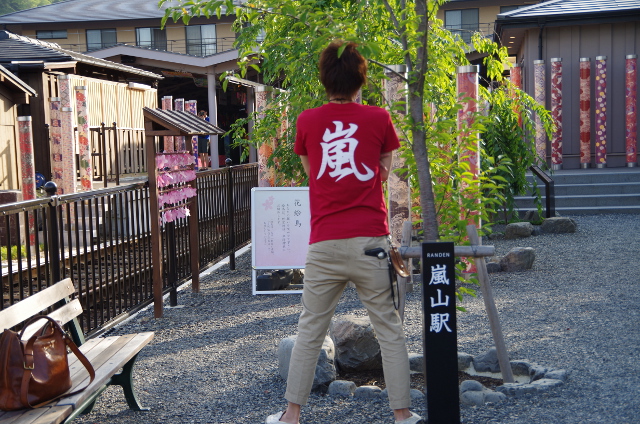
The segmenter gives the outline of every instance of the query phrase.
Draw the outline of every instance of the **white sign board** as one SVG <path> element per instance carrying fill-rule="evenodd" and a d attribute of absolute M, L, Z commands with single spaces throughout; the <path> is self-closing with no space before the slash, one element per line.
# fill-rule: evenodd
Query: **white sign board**
<path fill-rule="evenodd" d="M 304 269 L 310 234 L 310 212 L 308 187 L 257 187 L 252 189 L 252 224 L 251 228 L 252 236 L 253 294 L 268 294 L 301 293 L 301 290 L 271 291 L 256 291 L 257 269 L 275 270 L 280 269 Z"/>

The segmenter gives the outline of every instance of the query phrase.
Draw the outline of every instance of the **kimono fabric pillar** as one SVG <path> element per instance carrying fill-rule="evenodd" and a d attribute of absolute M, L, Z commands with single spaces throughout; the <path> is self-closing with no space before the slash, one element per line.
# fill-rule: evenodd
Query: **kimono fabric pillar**
<path fill-rule="evenodd" d="M 535 101 L 541 106 L 546 108 L 546 79 L 545 60 L 534 60 L 534 93 Z M 535 122 L 535 139 L 536 151 L 542 162 L 546 162 L 546 134 L 540 117 L 536 115 Z"/>
<path fill-rule="evenodd" d="M 22 186 L 23 200 L 31 200 L 36 198 L 36 187 L 34 163 L 33 142 L 32 120 L 31 116 L 18 116 L 18 125 L 20 148 Z M 35 218 L 34 214 L 31 210 L 28 214 L 28 218 L 29 246 L 35 254 Z"/>
<path fill-rule="evenodd" d="M 596 56 L 596 63 L 595 88 L 595 100 L 596 104 L 595 115 L 595 159 L 597 168 L 606 168 L 607 156 L 606 150 L 607 146 L 607 82 L 607 56 Z"/>
<path fill-rule="evenodd" d="M 52 180 L 58 187 L 62 187 L 63 183 L 62 180 L 64 171 L 62 159 L 62 144 L 61 121 L 60 113 L 61 113 L 60 97 L 50 97 L 50 128 L 51 150 L 51 164 Z"/>
<path fill-rule="evenodd" d="M 177 136 L 175 141 L 176 145 L 176 149 L 179 151 L 183 151 L 187 150 L 186 147 L 185 137 L 183 136 Z M 178 98 L 180 99 L 175 99 L 174 104 L 174 110 L 179 111 L 185 111 L 185 102 L 184 98 Z"/>
<path fill-rule="evenodd" d="M 511 78 L 512 88 L 513 88 L 511 97 L 515 99 L 515 89 L 520 90 L 522 89 L 522 71 L 523 69 L 518 63 L 511 68 Z M 514 111 L 519 114 L 518 123 L 522 126 L 522 109 L 517 103 L 514 107 Z"/>
<path fill-rule="evenodd" d="M 403 222 L 410 219 L 410 198 L 408 180 L 405 176 L 398 175 L 395 171 L 404 167 L 404 160 L 397 151 L 394 151 L 388 182 L 389 212 L 389 218 L 391 237 L 395 246 L 400 246 Z M 401 114 L 402 116 L 406 115 L 406 103 L 405 99 L 406 93 L 405 65 L 392 65 L 387 67 L 388 70 L 386 74 L 388 78 L 384 83 L 385 95 L 394 112 Z M 393 105 L 401 102 L 400 110 Z"/>
<path fill-rule="evenodd" d="M 263 140 L 263 141 L 258 150 L 258 187 L 273 187 L 275 184 L 275 170 L 267 165 L 269 159 L 273 153 L 274 148 L 272 140 Z M 262 119 L 265 115 L 264 114 L 271 92 L 267 90 L 267 87 L 256 87 L 256 110 L 258 113 L 258 119 Z"/>
<path fill-rule="evenodd" d="M 82 190 L 93 190 L 92 175 L 93 173 L 90 143 L 89 115 L 87 97 L 86 95 L 87 91 L 87 86 L 75 86 L 77 125 L 80 183 Z"/>
<path fill-rule="evenodd" d="M 75 137 L 73 121 L 72 96 L 72 92 L 70 82 L 70 77 L 67 75 L 62 75 L 58 77 L 58 81 L 61 110 L 60 116 L 61 122 L 61 146 L 63 173 L 62 180 L 62 194 L 70 194 L 76 192 L 76 160 Z"/>
<path fill-rule="evenodd" d="M 479 137 L 472 129 L 475 119 L 475 114 L 477 111 L 478 87 L 478 67 L 475 65 L 458 67 L 457 80 L 457 84 L 458 100 L 462 106 L 457 115 L 458 126 L 460 133 L 460 137 L 458 141 L 460 145 L 460 160 L 467 161 L 473 178 L 477 179 L 479 172 L 479 163 L 480 159 L 479 146 Z M 480 225 L 476 221 L 475 225 Z"/>
<path fill-rule="evenodd" d="M 175 149 L 174 140 L 174 136 L 164 136 L 163 141 L 164 139 L 164 144 L 163 144 L 165 152 L 173 152 Z M 172 110 L 173 105 L 172 104 L 172 96 L 166 96 L 161 99 L 161 108 L 164 110 Z"/>
<path fill-rule="evenodd" d="M 393 154 L 390 172 L 387 182 L 389 223 L 391 239 L 394 246 L 398 247 L 402 245 L 402 240 L 404 223 L 411 221 L 410 211 L 411 207 L 410 190 L 407 176 L 399 174 L 395 171 L 404 167 L 405 162 L 396 149 Z M 404 116 L 406 115 L 406 67 L 402 65 L 389 65 L 386 74 L 387 78 L 384 82 L 385 95 L 389 104 L 391 105 L 392 111 Z M 410 279 L 403 277 L 398 277 L 398 285 L 399 311 L 401 318 L 404 318 L 404 308 L 405 294 L 407 290 L 412 290 L 412 286 L 406 287 Z M 405 265 L 410 264 L 406 260 Z"/>
<path fill-rule="evenodd" d="M 590 85 L 591 79 L 591 65 L 590 58 L 580 58 L 580 68 L 579 70 L 580 82 L 580 162 L 581 168 L 589 168 L 591 159 L 591 153 L 590 149 L 591 141 L 591 122 L 590 118 L 591 110 L 591 105 L 590 101 L 591 97 Z"/>
<path fill-rule="evenodd" d="M 626 80 L 625 99 L 626 129 L 625 133 L 626 155 L 626 159 L 627 167 L 635 167 L 638 165 L 637 154 L 637 111 L 636 107 L 637 103 L 637 55 L 626 55 Z"/>
<path fill-rule="evenodd" d="M 562 123 L 563 119 L 562 114 L 562 58 L 551 58 L 551 113 L 555 128 L 552 135 L 551 146 L 551 162 L 553 171 L 562 169 L 563 159 L 563 128 Z"/>
<path fill-rule="evenodd" d="M 458 142 L 459 144 L 459 161 L 463 161 L 467 162 L 473 181 L 473 187 L 466 183 L 461 184 L 460 189 L 463 191 L 462 198 L 475 203 L 479 201 L 478 195 L 479 185 L 478 177 L 480 164 L 480 158 L 479 139 L 478 134 L 471 130 L 475 120 L 475 114 L 477 110 L 478 88 L 478 66 L 473 65 L 471 66 L 462 66 L 457 68 L 457 86 L 458 100 L 462 106 L 457 115 L 458 126 L 460 133 Z M 462 207 L 462 212 L 471 211 L 467 219 L 468 223 L 480 228 L 481 224 L 476 208 L 470 207 Z M 467 262 L 467 272 L 476 272 L 476 268 L 474 262 Z"/>
<path fill-rule="evenodd" d="M 193 153 L 195 160 L 195 168 L 196 172 L 199 169 L 198 164 L 198 136 L 191 136 L 191 144 Z M 187 112 L 197 115 L 197 100 L 189 100 L 184 103 L 184 107 Z M 185 144 L 185 149 L 187 147 Z"/>

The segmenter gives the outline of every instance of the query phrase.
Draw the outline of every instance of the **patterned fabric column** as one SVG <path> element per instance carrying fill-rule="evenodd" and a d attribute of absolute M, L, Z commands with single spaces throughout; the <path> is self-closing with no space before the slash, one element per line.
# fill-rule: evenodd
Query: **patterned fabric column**
<path fill-rule="evenodd" d="M 626 161 L 628 167 L 635 167 L 638 165 L 637 154 L 637 113 L 636 109 L 637 99 L 637 55 L 626 55 L 626 89 L 625 93 L 626 105 L 626 130 L 625 134 L 626 140 Z"/>
<path fill-rule="evenodd" d="M 511 76 L 510 80 L 514 89 L 521 90 L 523 86 L 522 83 L 522 68 L 518 63 L 511 68 Z M 518 122 L 521 127 L 522 124 L 522 108 L 518 105 L 514 105 L 514 111 L 519 114 Z M 515 94 L 512 90 L 512 98 L 515 98 Z"/>
<path fill-rule="evenodd" d="M 62 190 L 58 190 L 58 194 L 69 194 L 77 192 L 76 185 L 77 180 L 76 173 L 76 161 L 75 134 L 73 121 L 72 94 L 69 75 L 63 75 L 58 77 L 58 81 L 61 111 L 60 115 L 61 123 L 61 146 L 63 173 L 62 180 L 63 181 Z"/>
<path fill-rule="evenodd" d="M 63 182 L 62 180 L 63 176 L 62 149 L 62 139 L 60 112 L 61 113 L 60 97 L 52 97 L 50 100 L 50 128 L 51 150 L 51 164 L 52 180 L 59 188 L 58 193 L 59 195 Z"/>
<path fill-rule="evenodd" d="M 404 167 L 404 159 L 401 158 L 397 149 L 393 154 L 393 157 L 387 185 L 389 202 L 388 201 L 390 233 L 394 246 L 400 246 L 401 244 L 403 226 L 404 222 L 411 219 L 410 214 L 410 194 L 408 180 L 407 176 L 401 176 L 394 172 L 396 169 Z M 401 76 L 405 74 L 405 65 L 389 66 L 397 73 L 387 72 L 386 75 L 389 79 L 384 81 L 385 94 L 388 102 L 392 104 L 400 101 L 405 102 L 406 94 L 406 80 Z"/>
<path fill-rule="evenodd" d="M 175 150 L 174 143 L 174 136 L 164 136 L 164 152 L 172 152 Z M 162 110 L 172 110 L 173 107 L 172 96 L 166 96 L 161 99 L 162 101 L 161 105 Z"/>
<path fill-rule="evenodd" d="M 591 107 L 590 101 L 591 97 L 590 87 L 591 75 L 591 65 L 590 58 L 580 58 L 580 121 L 580 160 L 581 168 L 589 168 L 591 160 L 591 123 L 590 119 Z"/>
<path fill-rule="evenodd" d="M 75 86 L 76 101 L 77 127 L 79 158 L 80 183 L 82 190 L 93 190 L 93 180 L 92 175 L 93 173 L 91 152 L 89 139 L 90 137 L 89 120 L 88 105 L 86 94 L 87 86 Z"/>
<path fill-rule="evenodd" d="M 176 147 L 178 151 L 185 151 L 186 149 L 185 137 L 183 136 L 180 136 L 176 137 Z M 185 109 L 185 102 L 184 98 L 178 98 L 180 99 L 175 99 L 174 104 L 174 110 L 179 111 L 184 111 Z"/>
<path fill-rule="evenodd" d="M 464 139 L 467 144 L 460 146 L 460 155 L 466 157 L 469 167 L 469 171 L 473 176 L 474 180 L 477 180 L 480 166 L 480 160 L 479 137 L 471 132 L 469 128 L 473 125 L 475 117 L 473 116 L 478 109 L 477 101 L 478 97 L 478 66 L 460 66 L 457 70 L 457 88 L 458 98 L 462 107 L 458 112 L 457 118 L 460 131 L 460 136 L 459 143 L 462 143 Z M 478 217 L 471 217 L 468 224 L 473 224 L 479 228 L 481 224 Z"/>
<path fill-rule="evenodd" d="M 607 137 L 606 118 L 607 120 L 607 97 L 606 93 L 607 85 L 607 56 L 597 56 L 596 61 L 595 86 L 595 156 L 597 168 L 605 168 L 607 159 L 606 157 Z"/>
<path fill-rule="evenodd" d="M 20 148 L 22 187 L 23 200 L 31 200 L 36 198 L 36 187 L 34 163 L 33 141 L 32 120 L 31 116 L 18 116 L 18 125 Z M 36 242 L 35 239 L 35 217 L 33 212 L 28 212 L 29 246 L 34 247 Z"/>
<path fill-rule="evenodd" d="M 273 148 L 271 140 L 265 140 L 260 146 L 258 150 L 258 183 L 259 187 L 272 187 L 275 183 L 275 174 L 274 169 L 267 166 L 268 159 L 273 154 Z M 258 113 L 258 120 L 262 117 L 261 113 L 266 107 L 270 92 L 266 91 L 264 87 L 257 87 L 255 93 L 256 98 L 255 103 L 256 110 Z"/>
<path fill-rule="evenodd" d="M 522 89 L 522 68 L 520 65 L 516 64 L 511 69 L 511 83 L 518 89 Z"/>
<path fill-rule="evenodd" d="M 552 135 L 551 146 L 551 159 L 552 169 L 557 170 L 562 169 L 563 159 L 563 142 L 562 91 L 562 58 L 551 58 L 551 113 L 553 121 L 555 125 L 555 129 Z"/>
<path fill-rule="evenodd" d="M 540 105 L 546 108 L 546 83 L 545 60 L 534 60 L 534 93 L 535 101 Z M 535 136 L 536 150 L 542 162 L 546 162 L 546 135 L 540 118 L 537 115 L 535 121 L 536 134 Z"/>
<path fill-rule="evenodd" d="M 192 144 L 193 154 L 195 158 L 195 168 L 196 172 L 199 169 L 198 164 L 198 136 L 192 136 L 191 142 Z M 190 113 L 197 115 L 197 100 L 189 100 L 184 103 L 185 110 Z"/>

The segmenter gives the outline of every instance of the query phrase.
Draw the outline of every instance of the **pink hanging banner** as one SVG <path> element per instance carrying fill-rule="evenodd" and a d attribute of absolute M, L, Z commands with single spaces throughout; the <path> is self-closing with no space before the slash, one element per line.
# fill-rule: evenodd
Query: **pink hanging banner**
<path fill-rule="evenodd" d="M 607 146 L 607 97 L 606 93 L 607 89 L 607 56 L 598 56 L 596 60 L 595 85 L 595 158 L 597 168 L 602 168 L 606 167 L 607 158 L 607 154 L 606 150 Z"/>
<path fill-rule="evenodd" d="M 185 151 L 186 149 L 185 137 L 183 136 L 180 136 L 176 137 L 176 147 L 178 151 Z M 180 99 L 175 99 L 174 104 L 174 110 L 179 111 L 184 111 L 185 109 L 185 102 L 184 98 L 178 98 Z"/>
<path fill-rule="evenodd" d="M 80 185 L 83 190 L 93 190 L 93 178 L 92 158 L 90 144 L 89 114 L 88 109 L 87 94 L 87 86 L 75 86 L 77 127 L 79 163 Z"/>
<path fill-rule="evenodd" d="M 58 194 L 61 194 L 60 190 L 62 189 L 63 181 L 62 143 L 61 121 L 60 116 L 61 111 L 60 98 L 56 97 L 52 97 L 50 100 L 50 130 L 49 128 L 51 144 L 51 163 L 52 181 L 59 187 Z"/>
<path fill-rule="evenodd" d="M 164 136 L 164 152 L 175 152 L 174 140 L 174 136 Z M 166 96 L 161 99 L 161 108 L 164 110 L 172 110 L 173 106 L 172 96 Z"/>
<path fill-rule="evenodd" d="M 553 58 L 550 60 L 551 64 L 551 113 L 555 128 L 552 135 L 551 146 L 551 159 L 552 169 L 557 170 L 562 169 L 563 157 L 563 142 L 562 91 L 562 58 Z"/>
<path fill-rule="evenodd" d="M 195 159 L 195 163 L 194 168 L 196 171 L 199 169 L 198 164 L 198 137 L 193 135 L 191 140 L 192 144 L 192 151 Z M 197 115 L 197 100 L 188 100 L 190 101 L 185 101 L 184 106 L 185 110 L 190 113 Z"/>
<path fill-rule="evenodd" d="M 591 65 L 590 58 L 580 58 L 580 69 L 579 73 L 580 81 L 580 162 L 582 168 L 589 168 L 591 160 L 591 122 L 590 118 L 591 110 L 591 105 L 590 101 L 591 97 L 590 87 L 591 75 Z"/>
<path fill-rule="evenodd" d="M 626 55 L 626 89 L 625 93 L 626 105 L 626 129 L 625 133 L 626 155 L 626 162 L 628 167 L 636 167 L 638 163 L 637 156 L 637 113 L 636 109 L 637 99 L 637 55 Z"/>
<path fill-rule="evenodd" d="M 31 116 L 20 116 L 17 118 L 19 135 L 21 166 L 22 188 L 23 200 L 31 200 L 36 198 L 36 187 L 34 161 L 33 142 L 32 120 Z M 33 212 L 28 212 L 29 246 L 35 246 L 35 217 Z"/>
<path fill-rule="evenodd" d="M 545 60 L 534 60 L 534 93 L 535 101 L 541 106 L 546 108 L 546 83 Z M 546 160 L 546 134 L 540 118 L 536 115 L 535 122 L 536 133 L 535 136 L 536 151 L 543 162 Z"/>

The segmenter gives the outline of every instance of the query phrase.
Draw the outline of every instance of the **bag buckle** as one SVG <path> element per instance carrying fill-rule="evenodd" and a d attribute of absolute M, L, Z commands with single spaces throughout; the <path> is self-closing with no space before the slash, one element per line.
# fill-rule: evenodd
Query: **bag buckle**
<path fill-rule="evenodd" d="M 24 369 L 27 370 L 34 370 L 34 365 L 29 366 L 26 362 L 22 363 L 24 364 Z"/>

